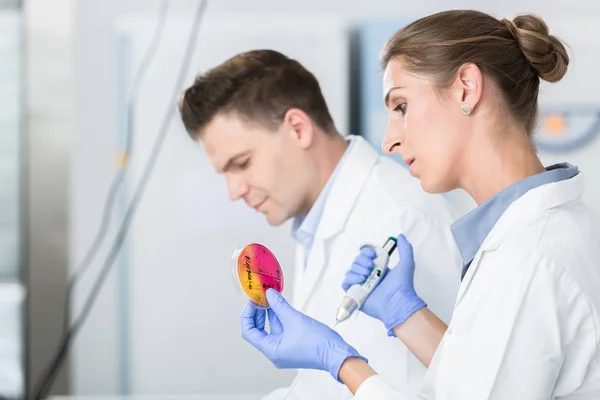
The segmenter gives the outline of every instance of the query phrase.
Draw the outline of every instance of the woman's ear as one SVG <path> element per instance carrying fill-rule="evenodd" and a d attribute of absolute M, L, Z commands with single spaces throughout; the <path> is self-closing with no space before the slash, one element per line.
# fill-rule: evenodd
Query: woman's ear
<path fill-rule="evenodd" d="M 483 86 L 483 76 L 478 66 L 473 63 L 466 63 L 459 68 L 455 80 L 452 85 L 452 94 L 453 100 L 458 104 L 458 108 L 466 115 L 471 114 L 476 108 L 481 99 Z"/>

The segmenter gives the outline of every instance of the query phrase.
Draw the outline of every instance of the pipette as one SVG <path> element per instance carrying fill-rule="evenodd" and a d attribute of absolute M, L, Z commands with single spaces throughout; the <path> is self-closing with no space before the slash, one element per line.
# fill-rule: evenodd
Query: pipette
<path fill-rule="evenodd" d="M 336 316 L 336 323 L 342 322 L 349 318 L 357 309 L 360 309 L 368 297 L 384 277 L 388 269 L 389 258 L 397 246 L 397 239 L 393 237 L 389 237 L 382 247 L 374 245 L 364 245 L 361 249 L 366 246 L 370 247 L 376 252 L 376 256 L 373 261 L 374 265 L 373 269 L 367 279 L 361 284 L 356 284 L 351 286 L 346 293 L 344 298 L 338 309 Z"/>

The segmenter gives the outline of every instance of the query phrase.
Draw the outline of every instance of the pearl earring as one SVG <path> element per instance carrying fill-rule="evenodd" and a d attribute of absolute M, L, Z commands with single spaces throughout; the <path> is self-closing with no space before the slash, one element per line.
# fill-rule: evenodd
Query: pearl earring
<path fill-rule="evenodd" d="M 464 115 L 470 115 L 471 111 L 472 111 L 471 108 L 467 103 L 463 103 L 461 106 L 461 110 Z"/>

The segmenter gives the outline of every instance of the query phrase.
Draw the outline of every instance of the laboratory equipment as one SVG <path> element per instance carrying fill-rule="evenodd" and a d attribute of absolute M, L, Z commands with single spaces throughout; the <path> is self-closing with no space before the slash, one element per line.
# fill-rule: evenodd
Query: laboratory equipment
<path fill-rule="evenodd" d="M 260 244 L 254 243 L 250 243 L 243 247 L 234 251 L 232 258 L 232 271 L 236 287 L 241 289 L 244 295 L 258 307 L 263 308 L 269 308 L 266 292 L 270 287 L 281 293 L 284 287 L 284 279 L 281 267 L 277 259 L 269 249 Z"/>
<path fill-rule="evenodd" d="M 562 104 L 552 106 L 543 104 L 540 108 L 540 122 L 534 138 L 537 149 L 551 153 L 557 153 L 561 154 L 578 150 L 593 142 L 600 133 L 600 106 L 592 104 Z"/>
<path fill-rule="evenodd" d="M 388 264 L 390 256 L 396 248 L 397 244 L 397 240 L 393 237 L 389 237 L 382 247 L 370 244 L 364 245 L 361 249 L 366 246 L 370 247 L 377 253 L 373 260 L 374 266 L 370 274 L 364 283 L 352 285 L 347 291 L 337 312 L 336 317 L 336 323 L 342 322 L 349 318 L 355 311 L 361 307 L 369 295 L 384 277 L 388 269 Z"/>

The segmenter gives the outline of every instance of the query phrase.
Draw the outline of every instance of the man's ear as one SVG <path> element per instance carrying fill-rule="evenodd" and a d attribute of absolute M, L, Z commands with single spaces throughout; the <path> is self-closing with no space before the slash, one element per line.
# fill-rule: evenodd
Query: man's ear
<path fill-rule="evenodd" d="M 179 96 L 177 102 L 179 110 L 180 109 L 182 108 L 183 104 L 183 103 L 185 96 L 186 91 L 182 91 Z"/>
<path fill-rule="evenodd" d="M 314 139 L 314 126 L 311 118 L 302 110 L 295 108 L 291 108 L 285 113 L 282 125 L 288 129 L 286 129 L 292 140 L 297 142 L 299 146 L 306 148 L 310 146 Z"/>

